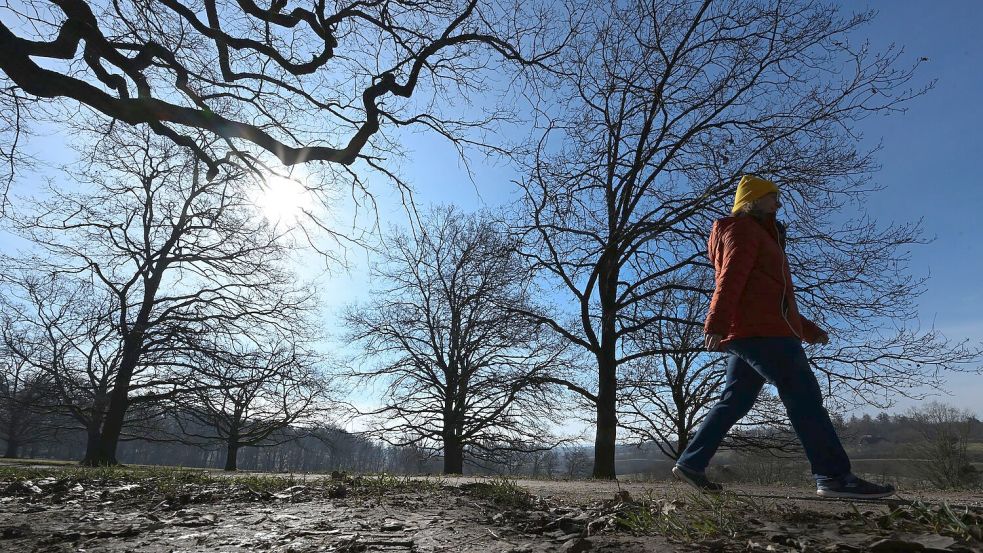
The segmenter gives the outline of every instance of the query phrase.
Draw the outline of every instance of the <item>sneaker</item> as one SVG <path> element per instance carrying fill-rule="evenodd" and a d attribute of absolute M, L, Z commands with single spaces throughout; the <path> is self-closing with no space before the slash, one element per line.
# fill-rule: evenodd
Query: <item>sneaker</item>
<path fill-rule="evenodd" d="M 887 497 L 895 493 L 894 487 L 890 485 L 881 485 L 866 481 L 852 474 L 840 479 L 822 483 L 817 485 L 817 495 L 828 498 L 877 499 Z"/>
<path fill-rule="evenodd" d="M 722 491 L 722 486 L 707 479 L 705 473 L 692 471 L 676 464 L 672 470 L 672 474 L 678 479 L 686 483 L 702 492 L 711 493 L 718 493 Z"/>

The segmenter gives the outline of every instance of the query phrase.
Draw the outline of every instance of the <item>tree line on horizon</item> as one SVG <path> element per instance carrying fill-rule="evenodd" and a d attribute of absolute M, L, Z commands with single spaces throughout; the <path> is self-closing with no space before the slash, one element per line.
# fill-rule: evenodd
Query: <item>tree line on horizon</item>
<path fill-rule="evenodd" d="M 180 0 L 154 4 L 75 0 L 56 4 L 28 1 L 29 11 L 0 7 L 0 150 L 4 162 L 3 226 L 30 247 L 0 256 L 2 354 L 7 398 L 36 399 L 86 435 L 84 465 L 116 465 L 121 444 L 151 421 L 168 420 L 186 439 L 225 444 L 224 467 L 235 470 L 240 449 L 300 438 L 293 432 L 352 415 L 365 420 L 364 436 L 442 457 L 444 473 L 553 450 L 575 439 L 558 429 L 577 418 L 594 428 L 592 477 L 614 479 L 618 443 L 647 441 L 671 459 L 683 449 L 722 385 L 721 355 L 702 350 L 702 320 L 714 285 L 705 250 L 711 222 L 728 214 L 735 179 L 752 172 L 780 183 L 789 217 L 788 253 L 802 310 L 831 334 L 831 344 L 807 350 L 834 410 L 888 402 L 943 383 L 946 371 L 979 370 L 981 346 L 918 328 L 916 303 L 926 284 L 907 269 L 908 249 L 925 242 L 917 222 L 880 224 L 862 206 L 876 188 L 876 153 L 859 146 L 860 123 L 868 116 L 899 111 L 931 87 L 913 87 L 916 63 L 906 66 L 900 49 L 877 52 L 850 40 L 874 12 L 844 13 L 834 4 L 758 0 L 643 2 L 384 2 L 305 7 L 205 0 L 203 12 Z M 468 160 L 475 152 L 501 160 L 516 170 L 516 200 L 500 210 L 468 213 L 452 206 L 417 206 L 397 160 L 418 127 L 444 137 Z M 343 341 L 359 353 L 349 360 L 327 354 L 316 289 L 290 269 L 302 246 L 315 249 L 329 266 L 341 266 L 345 249 L 367 247 L 374 253 L 369 299 L 345 310 Z M 255 194 L 276 173 L 302 164 L 312 201 L 302 221 L 287 227 L 267 220 L 256 208 Z M 44 188 L 33 184 L 37 162 L 23 150 L 35 121 L 71 130 L 80 159 Z M 787 433 L 755 431 L 784 425 L 783 405 L 769 396 L 730 438 L 730 447 L 794 451 Z M 407 224 L 380 229 L 374 207 L 389 183 L 407 207 Z M 367 220 L 365 227 L 338 225 L 317 209 L 339 208 L 344 194 Z M 350 390 L 379 390 L 377 409 L 357 409 L 346 401 Z"/>

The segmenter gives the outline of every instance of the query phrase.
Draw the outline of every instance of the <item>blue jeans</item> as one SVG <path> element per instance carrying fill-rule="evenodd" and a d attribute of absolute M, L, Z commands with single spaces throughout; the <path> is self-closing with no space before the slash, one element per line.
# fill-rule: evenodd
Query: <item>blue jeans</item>
<path fill-rule="evenodd" d="M 698 431 L 677 461 L 683 468 L 703 473 L 730 428 L 749 412 L 766 380 L 775 386 L 793 427 L 811 464 L 813 474 L 819 484 L 846 476 L 850 473 L 850 461 L 842 446 L 823 403 L 820 387 L 811 369 L 799 339 L 792 337 L 755 337 L 733 340 L 725 346 L 730 355 L 724 388 L 720 401 L 710 410 Z"/>

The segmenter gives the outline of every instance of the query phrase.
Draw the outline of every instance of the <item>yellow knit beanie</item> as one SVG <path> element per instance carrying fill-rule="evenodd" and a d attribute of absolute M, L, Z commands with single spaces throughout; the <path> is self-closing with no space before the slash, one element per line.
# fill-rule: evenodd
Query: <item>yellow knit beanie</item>
<path fill-rule="evenodd" d="M 745 175 L 741 178 L 736 191 L 734 205 L 732 209 L 732 213 L 737 213 L 741 207 L 762 197 L 770 193 L 778 193 L 779 189 L 773 182 L 751 175 Z"/>

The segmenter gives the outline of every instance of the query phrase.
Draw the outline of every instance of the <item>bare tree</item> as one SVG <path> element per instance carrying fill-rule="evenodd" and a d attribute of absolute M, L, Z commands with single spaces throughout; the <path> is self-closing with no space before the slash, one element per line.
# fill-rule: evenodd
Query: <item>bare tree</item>
<path fill-rule="evenodd" d="M 621 379 L 618 402 L 619 425 L 630 435 L 654 444 L 666 456 L 676 459 L 686 447 L 704 418 L 708 408 L 716 401 L 724 384 L 723 358 L 718 354 L 706 352 L 703 348 L 703 328 L 689 323 L 705 312 L 705 295 L 668 290 L 656 298 L 649 310 L 677 314 L 679 321 L 660 321 L 643 328 L 630 337 L 642 349 L 664 349 L 666 354 L 641 358 L 625 366 Z"/>
<path fill-rule="evenodd" d="M 637 1 L 602 4 L 592 15 L 593 27 L 584 31 L 558 59 L 557 79 L 549 83 L 550 98 L 541 103 L 542 136 L 521 180 L 524 254 L 543 272 L 545 293 L 565 296 L 553 314 L 529 313 L 590 355 L 594 363 L 592 383 L 570 382 L 594 409 L 596 425 L 594 477 L 614 479 L 619 379 L 625 366 L 648 357 L 689 352 L 657 343 L 648 348 L 629 338 L 650 325 L 674 321 L 699 327 L 699 318 L 684 319 L 671 312 L 647 309 L 647 299 L 671 291 L 710 295 L 711 288 L 686 279 L 693 266 L 706 266 L 705 244 L 713 220 L 728 213 L 734 184 L 741 174 L 753 172 L 782 183 L 784 202 L 795 219 L 790 226 L 789 252 L 803 311 L 833 330 L 836 345 L 812 356 L 815 365 L 844 399 L 857 392 L 865 401 L 877 393 L 906 392 L 937 379 L 939 369 L 971 360 L 973 351 L 948 347 L 939 335 L 909 328 L 920 283 L 906 275 L 905 247 L 921 242 L 917 225 L 881 226 L 864 216 L 840 226 L 830 219 L 848 203 L 866 197 L 876 165 L 870 153 L 858 150 L 856 124 L 867 115 L 896 111 L 924 90 L 909 90 L 914 68 L 899 68 L 900 52 L 894 48 L 877 54 L 865 45 L 852 45 L 848 37 L 872 17 L 870 11 L 843 17 L 836 6 L 808 1 L 729 0 L 721 2 L 680 0 L 654 3 Z M 905 330 L 878 338 L 875 329 L 886 319 Z"/>
<path fill-rule="evenodd" d="M 199 337 L 214 332 L 248 334 L 251 327 L 261 324 L 288 330 L 295 316 L 309 307 L 310 294 L 294 288 L 292 276 L 283 269 L 287 246 L 280 232 L 258 216 L 241 182 L 233 174 L 207 181 L 200 177 L 198 166 L 178 146 L 120 126 L 93 151 L 93 163 L 79 172 L 81 191 L 51 190 L 49 196 L 36 201 L 33 214 L 15 216 L 16 232 L 33 243 L 46 254 L 5 262 L 9 272 L 22 274 L 79 275 L 88 280 L 104 311 L 95 318 L 109 324 L 96 332 L 114 354 L 99 358 L 110 362 L 104 382 L 110 389 L 95 446 L 86 453 L 85 464 L 113 464 L 128 407 L 135 402 L 150 404 L 178 394 L 186 382 L 185 374 L 193 369 L 183 352 L 202 346 Z"/>
<path fill-rule="evenodd" d="M 4 458 L 17 458 L 21 447 L 48 438 L 51 433 L 51 427 L 45 424 L 46 409 L 50 403 L 50 389 L 47 374 L 14 353 L 4 344 L 19 339 L 10 321 L 5 317 L 0 323 L 0 332 L 3 340 L 0 344 L 0 438 L 6 443 Z"/>
<path fill-rule="evenodd" d="M 553 449 L 536 454 L 534 461 L 534 466 L 532 473 L 532 477 L 544 477 L 548 479 L 552 479 L 557 468 L 558 460 L 558 454 L 556 449 Z"/>
<path fill-rule="evenodd" d="M 53 412 L 68 415 L 68 428 L 80 427 L 86 431 L 87 440 L 86 459 L 97 452 L 102 425 L 120 361 L 120 349 L 112 319 L 113 305 L 110 297 L 98 292 L 91 284 L 68 275 L 38 274 L 31 270 L 14 271 L 9 265 L 5 269 L 5 282 L 2 306 L 8 314 L 10 323 L 3 335 L 5 347 L 17 361 L 28 365 L 48 378 L 51 394 L 48 401 Z"/>
<path fill-rule="evenodd" d="M 217 441 L 225 445 L 226 453 L 224 469 L 230 471 L 237 470 L 238 451 L 244 446 L 259 447 L 277 446 L 305 437 L 304 428 L 314 429 L 319 417 L 326 414 L 327 380 L 314 354 L 292 337 L 279 337 L 274 334 L 275 339 L 261 338 L 257 344 L 243 344 L 233 340 L 220 355 L 192 355 L 199 368 L 192 376 L 192 392 L 182 397 L 175 416 L 184 437 L 197 438 L 207 443 Z M 186 419 L 195 422 L 194 426 L 185 424 Z"/>
<path fill-rule="evenodd" d="M 567 479 L 584 478 L 589 472 L 589 468 L 591 464 L 591 458 L 589 453 L 580 448 L 574 448 L 566 449 L 563 457 Z"/>
<path fill-rule="evenodd" d="M 980 473 L 971 462 L 969 448 L 974 421 L 973 413 L 934 401 L 922 406 L 909 409 L 906 416 L 922 437 L 922 442 L 915 447 L 915 453 L 929 461 L 919 466 L 921 472 L 928 481 L 943 489 L 971 487 L 980 481 Z"/>
<path fill-rule="evenodd" d="M 274 155 L 284 166 L 317 160 L 347 166 L 359 160 L 376 168 L 391 149 L 382 130 L 416 124 L 455 138 L 498 117 L 495 113 L 478 122 L 454 114 L 451 108 L 488 89 L 488 77 L 504 65 L 535 66 L 552 54 L 564 33 L 554 40 L 554 22 L 566 20 L 538 2 L 398 0 L 295 4 L 277 0 L 263 8 L 252 0 L 159 1 L 60 0 L 52 2 L 31 0 L 0 6 L 0 69 L 11 86 L 34 98 L 70 100 L 115 121 L 134 125 L 145 124 L 154 132 L 195 151 L 208 168 L 209 179 L 217 175 L 221 164 L 231 160 L 254 165 L 259 151 Z M 225 151 L 213 151 L 217 137 Z"/>
<path fill-rule="evenodd" d="M 393 231 L 382 260 L 371 272 L 376 284 L 369 304 L 350 308 L 346 316 L 351 341 L 364 348 L 364 366 L 355 376 L 385 384 L 383 407 L 370 413 L 376 417 L 375 434 L 392 444 L 418 446 L 429 452 L 443 450 L 445 473 L 462 473 L 466 454 L 469 462 L 494 459 L 498 452 L 549 447 L 550 425 L 557 421 L 549 384 L 544 378 L 561 362 L 562 348 L 556 347 L 538 324 L 513 312 L 514 307 L 527 305 L 529 277 L 501 228 L 485 216 L 465 214 L 452 207 L 434 209 L 426 215 L 427 224 L 410 235 Z"/>

